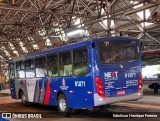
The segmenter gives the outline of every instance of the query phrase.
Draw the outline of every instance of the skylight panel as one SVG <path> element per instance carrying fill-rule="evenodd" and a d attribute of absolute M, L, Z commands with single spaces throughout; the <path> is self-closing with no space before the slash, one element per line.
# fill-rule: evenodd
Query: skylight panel
<path fill-rule="evenodd" d="M 12 48 L 13 45 L 10 41 L 9 44 L 8 42 L 9 46 L 11 46 Z"/>
<path fill-rule="evenodd" d="M 15 50 L 12 52 L 17 56 L 19 56 L 18 52 Z"/>
<path fill-rule="evenodd" d="M 75 25 L 81 24 L 80 23 L 80 18 L 77 18 L 77 19 L 74 24 Z"/>
<path fill-rule="evenodd" d="M 24 46 L 23 42 L 19 42 L 20 47 L 21 46 Z"/>
<path fill-rule="evenodd" d="M 78 28 L 83 27 L 85 25 L 83 24 L 81 25 L 79 25 Z"/>
<path fill-rule="evenodd" d="M 7 54 L 10 53 L 6 50 L 3 51 Z"/>
<path fill-rule="evenodd" d="M 0 48 L 3 50 L 6 48 L 3 46 Z"/>
<path fill-rule="evenodd" d="M 149 17 L 151 13 L 150 12 L 148 8 L 147 10 L 145 10 L 145 19 L 147 20 Z M 136 13 L 141 19 L 142 20 L 143 20 L 144 14 L 144 12 L 142 11 Z M 144 27 L 144 25 L 147 26 L 152 25 L 154 23 L 144 22 L 140 24 L 142 25 L 140 26 Z"/>
<path fill-rule="evenodd" d="M 138 5 L 137 5 L 133 7 L 134 9 L 140 7 L 144 6 L 143 5 L 143 3 Z M 139 2 L 135 2 L 132 4 L 137 4 Z"/>
<path fill-rule="evenodd" d="M 69 38 L 67 38 L 65 33 L 60 34 L 62 35 L 60 38 L 61 40 L 66 42 L 68 39 Z"/>
<path fill-rule="evenodd" d="M 39 33 L 39 35 L 44 36 L 46 34 L 46 30 L 44 29 L 38 31 Z"/>
<path fill-rule="evenodd" d="M 105 18 L 107 17 L 101 17 L 105 19 L 107 20 L 104 20 L 102 22 L 98 22 L 106 29 L 108 29 L 108 20 Z M 114 23 L 113 19 L 112 21 L 111 19 L 110 27 L 113 27 Z M 105 12 L 104 9 L 102 9 L 101 14 L 103 14 Z M 109 17 L 111 17 L 110 15 Z"/>
<path fill-rule="evenodd" d="M 24 53 L 28 53 L 28 51 L 26 47 L 21 47 Z"/>
<path fill-rule="evenodd" d="M 26 47 L 24 47 L 24 43 L 23 42 L 19 42 L 19 44 L 24 53 L 28 53 L 28 51 Z"/>
<path fill-rule="evenodd" d="M 61 40 L 66 42 L 68 40 L 65 33 L 62 29 L 63 28 L 56 28 L 55 31 L 57 34 L 58 35 L 60 35 L 60 38 Z M 63 36 L 64 36 L 64 37 L 63 38 Z"/>
<path fill-rule="evenodd" d="M 0 55 L 0 58 L 3 59 L 3 56 Z"/>
<path fill-rule="evenodd" d="M 33 41 L 34 41 L 33 37 L 28 37 L 28 40 Z"/>
<path fill-rule="evenodd" d="M 147 20 L 151 14 L 151 11 L 150 13 L 149 9 L 144 10 L 146 11 L 142 11 L 136 13 L 141 20 L 144 20 L 144 12 L 145 12 L 145 20 Z M 143 27 L 145 27 L 153 24 L 153 23 L 146 22 L 142 22 L 141 25 Z M 139 7 L 142 7 L 143 5 L 143 3 L 138 5 L 133 7 L 135 9 Z M 136 4 L 139 2 L 135 1 L 130 1 L 131 4 Z M 146 26 L 144 26 L 144 25 L 145 25 Z"/>
<path fill-rule="evenodd" d="M 56 32 L 61 30 L 59 28 L 55 28 L 55 32 Z"/>
<path fill-rule="evenodd" d="M 52 45 L 50 39 L 48 37 L 45 42 L 45 43 L 47 46 L 51 46 Z"/>
<path fill-rule="evenodd" d="M 4 52 L 6 55 L 6 56 L 10 57 L 11 56 L 7 50 L 4 50 Z"/>
<path fill-rule="evenodd" d="M 145 9 L 145 19 L 148 19 L 151 13 L 150 12 L 148 8 L 146 11 Z M 143 20 L 144 15 L 143 11 L 138 12 L 136 13 L 141 19 L 142 20 Z"/>
<path fill-rule="evenodd" d="M 33 48 L 37 50 L 38 48 L 39 50 L 39 48 L 37 44 L 33 44 Z"/>
<path fill-rule="evenodd" d="M 15 49 L 14 45 L 10 42 L 7 44 L 10 46 L 11 50 L 14 50 Z"/>
<path fill-rule="evenodd" d="M 11 47 L 12 50 L 16 49 L 14 48 L 16 47 Z"/>

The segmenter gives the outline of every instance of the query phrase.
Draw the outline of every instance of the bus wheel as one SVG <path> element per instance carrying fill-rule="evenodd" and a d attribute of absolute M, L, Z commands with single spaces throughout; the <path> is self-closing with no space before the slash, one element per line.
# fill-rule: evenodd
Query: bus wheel
<path fill-rule="evenodd" d="M 24 93 L 22 91 L 21 93 L 21 101 L 22 105 L 27 106 L 29 105 L 29 102 L 26 101 L 26 97 Z"/>
<path fill-rule="evenodd" d="M 69 110 L 68 107 L 67 100 L 64 94 L 60 94 L 58 97 L 58 103 L 57 101 L 58 107 L 59 112 L 66 114 L 67 114 Z"/>
<path fill-rule="evenodd" d="M 60 115 L 66 116 L 70 116 L 68 115 L 74 113 L 74 109 L 72 108 L 68 108 L 68 105 L 67 100 L 64 94 L 60 94 L 58 97 L 57 103 L 58 105 L 58 111 L 62 114 Z"/>

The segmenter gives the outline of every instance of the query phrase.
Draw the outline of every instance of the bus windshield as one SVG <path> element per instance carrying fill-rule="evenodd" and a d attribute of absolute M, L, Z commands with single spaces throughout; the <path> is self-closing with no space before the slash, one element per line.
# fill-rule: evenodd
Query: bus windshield
<path fill-rule="evenodd" d="M 99 55 L 100 63 L 107 64 L 117 63 L 121 63 L 133 61 L 137 59 L 137 55 L 136 42 L 134 41 L 120 40 L 122 41 L 108 41 L 100 42 L 98 43 Z"/>

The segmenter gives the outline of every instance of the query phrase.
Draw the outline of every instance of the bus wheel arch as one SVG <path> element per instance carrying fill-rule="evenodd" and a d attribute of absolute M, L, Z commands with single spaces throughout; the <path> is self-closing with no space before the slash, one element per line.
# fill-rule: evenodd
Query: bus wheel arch
<path fill-rule="evenodd" d="M 61 92 L 58 96 L 57 104 L 58 108 L 58 111 L 65 114 L 68 112 L 68 105 L 66 96 L 62 93 Z"/>
<path fill-rule="evenodd" d="M 61 90 L 57 92 L 56 99 L 56 106 L 58 106 L 58 96 L 61 94 L 65 95 L 63 91 L 62 92 Z"/>
<path fill-rule="evenodd" d="M 26 102 L 26 97 L 23 90 L 21 89 L 20 88 L 18 93 L 19 99 L 21 99 L 21 101 L 22 105 L 27 106 L 31 104 L 27 101 Z"/>
<path fill-rule="evenodd" d="M 23 90 L 22 89 L 19 89 L 18 93 L 18 97 L 20 100 L 23 92 Z"/>
<path fill-rule="evenodd" d="M 70 113 L 73 113 L 74 111 L 74 109 L 73 108 L 69 108 L 68 104 L 68 100 L 66 96 L 63 91 L 59 91 L 57 94 L 57 98 L 56 101 L 59 112 L 63 113 L 61 114 L 65 116 L 66 116 Z"/>

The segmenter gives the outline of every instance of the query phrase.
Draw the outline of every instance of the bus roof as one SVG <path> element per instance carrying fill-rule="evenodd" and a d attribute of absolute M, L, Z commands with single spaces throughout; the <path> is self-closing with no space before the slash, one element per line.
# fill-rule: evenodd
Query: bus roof
<path fill-rule="evenodd" d="M 123 40 L 121 39 L 125 40 L 132 39 L 136 40 L 138 39 L 127 37 L 118 36 L 114 37 L 109 37 L 99 38 L 87 40 L 74 43 L 67 45 L 62 46 L 50 49 L 35 53 L 32 54 L 27 56 L 25 59 L 30 59 L 36 57 L 42 56 L 48 54 L 55 53 L 70 49 L 83 46 L 90 44 L 93 42 L 100 41 L 104 41 L 104 39 L 106 39 L 110 41 L 115 40 Z"/>

